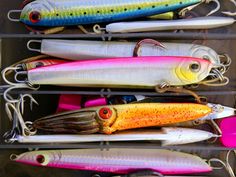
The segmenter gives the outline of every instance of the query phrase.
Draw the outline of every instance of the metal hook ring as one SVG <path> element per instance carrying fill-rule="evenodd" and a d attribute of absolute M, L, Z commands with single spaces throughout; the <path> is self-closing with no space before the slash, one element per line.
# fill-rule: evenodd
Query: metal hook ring
<path fill-rule="evenodd" d="M 1 74 L 2 74 L 2 77 L 5 82 L 9 85 L 15 86 L 19 84 L 18 83 L 14 83 L 8 80 L 7 81 L 6 74 L 7 72 L 11 70 L 16 71 L 19 69 L 21 69 L 19 66 L 17 67 L 8 67 L 3 70 Z"/>
<path fill-rule="evenodd" d="M 208 160 L 208 164 L 214 169 L 219 170 L 224 169 L 222 168 L 226 167 L 226 165 L 222 160 L 215 158 L 210 159 Z M 217 162 L 221 165 L 223 166 L 215 167 L 211 164 L 214 162 Z"/>
<path fill-rule="evenodd" d="M 20 18 L 18 19 L 12 18 L 11 15 L 13 13 L 20 13 L 23 11 L 21 10 L 10 10 L 7 14 L 8 19 L 13 22 L 20 22 Z"/>
<path fill-rule="evenodd" d="M 217 7 L 206 15 L 207 16 L 209 16 L 215 13 L 220 10 L 221 6 L 219 1 L 217 0 L 204 0 L 205 2 L 209 4 L 211 2 L 212 2 L 216 3 Z"/>
<path fill-rule="evenodd" d="M 18 83 L 27 83 L 27 79 L 25 80 L 18 80 L 18 76 L 25 75 L 27 76 L 28 72 L 26 71 L 16 71 L 15 75 L 14 76 L 15 81 Z"/>
<path fill-rule="evenodd" d="M 221 64 L 225 66 L 226 70 L 225 72 L 227 72 L 232 62 L 232 61 L 231 57 L 227 54 L 221 54 L 223 55 L 219 55 L 220 60 L 221 59 L 225 59 L 226 60 L 222 62 L 221 60 Z"/>
<path fill-rule="evenodd" d="M 10 160 L 13 161 L 17 159 L 18 157 L 19 156 L 15 154 L 11 154 L 10 156 Z"/>
<path fill-rule="evenodd" d="M 93 26 L 93 30 L 96 34 L 100 34 L 104 31 L 106 31 L 106 28 L 101 28 L 100 25 L 97 24 Z"/>
<path fill-rule="evenodd" d="M 229 16 L 236 16 L 236 12 L 225 11 L 221 13 Z M 236 1 L 234 0 L 230 0 L 234 5 L 235 7 L 236 5 Z"/>
<path fill-rule="evenodd" d="M 29 40 L 27 43 L 27 49 L 31 51 L 39 52 L 40 54 L 41 50 L 42 49 L 35 49 L 31 47 L 32 42 L 33 43 L 37 43 L 42 44 L 42 40 Z"/>
<path fill-rule="evenodd" d="M 217 78 L 221 81 L 225 80 L 224 79 L 224 77 L 222 73 L 217 69 L 213 69 L 212 72 L 214 78 L 214 75 L 216 79 Z"/>

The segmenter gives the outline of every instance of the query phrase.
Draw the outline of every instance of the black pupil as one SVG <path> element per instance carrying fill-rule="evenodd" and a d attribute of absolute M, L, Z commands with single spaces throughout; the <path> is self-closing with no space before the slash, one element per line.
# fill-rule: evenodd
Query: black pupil
<path fill-rule="evenodd" d="M 199 69 L 199 65 L 197 64 L 192 64 L 191 67 L 192 70 L 196 70 Z"/>
<path fill-rule="evenodd" d="M 45 65 L 41 62 L 37 62 L 35 65 L 36 68 L 44 66 Z"/>
<path fill-rule="evenodd" d="M 32 16 L 33 21 L 34 20 L 38 20 L 39 19 L 39 15 L 36 13 L 35 12 Z"/>
<path fill-rule="evenodd" d="M 36 159 L 38 163 L 42 164 L 43 162 L 44 164 L 45 159 L 43 155 L 41 155 L 37 156 L 37 159 Z"/>
<path fill-rule="evenodd" d="M 104 109 L 103 114 L 107 114 L 108 112 L 109 111 L 105 110 Z"/>

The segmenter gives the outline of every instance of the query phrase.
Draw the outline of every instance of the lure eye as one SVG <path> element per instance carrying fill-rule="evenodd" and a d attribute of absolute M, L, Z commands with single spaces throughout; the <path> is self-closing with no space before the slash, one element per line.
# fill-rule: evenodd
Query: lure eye
<path fill-rule="evenodd" d="M 107 107 L 103 108 L 99 110 L 99 114 L 100 118 L 104 119 L 108 119 L 111 118 L 112 114 L 112 110 L 109 108 L 105 108 Z"/>
<path fill-rule="evenodd" d="M 36 158 L 36 160 L 39 164 L 43 164 L 45 161 L 45 157 L 42 155 L 38 155 Z"/>
<path fill-rule="evenodd" d="M 200 64 L 198 63 L 192 63 L 189 67 L 191 71 L 195 72 L 199 72 L 201 68 Z"/>
<path fill-rule="evenodd" d="M 32 11 L 29 16 L 29 19 L 32 23 L 36 23 L 40 21 L 41 17 L 40 13 L 36 11 Z"/>
<path fill-rule="evenodd" d="M 37 68 L 44 66 L 44 63 L 40 62 L 37 62 L 35 65 L 36 69 Z"/>

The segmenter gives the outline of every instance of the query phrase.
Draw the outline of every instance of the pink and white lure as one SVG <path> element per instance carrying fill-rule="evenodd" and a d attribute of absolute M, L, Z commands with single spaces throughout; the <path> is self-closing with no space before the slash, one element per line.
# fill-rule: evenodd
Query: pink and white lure
<path fill-rule="evenodd" d="M 174 86 L 180 86 L 198 83 L 202 81 L 209 76 L 211 71 L 215 67 L 212 63 L 203 59 L 188 57 L 137 57 L 139 58 L 132 57 L 128 58 L 122 57 L 124 58 L 118 58 L 102 59 L 82 61 L 71 62 L 38 68 L 27 71 L 17 73 L 17 75 L 26 74 L 28 81 L 31 85 L 49 85 L 72 86 L 106 87 L 131 88 L 153 88 L 164 83 Z M 4 73 L 8 69 L 5 69 Z"/>
<path fill-rule="evenodd" d="M 212 167 L 207 164 L 204 160 L 197 156 L 185 153 L 166 150 L 148 149 L 150 150 L 136 149 L 111 149 L 108 151 L 102 151 L 99 149 L 78 149 L 76 150 L 61 150 L 41 151 L 37 151 L 27 152 L 22 154 L 18 156 L 14 155 L 11 156 L 11 159 L 17 162 L 37 166 L 60 168 L 72 169 L 79 170 L 89 170 L 101 172 L 109 172 L 123 174 L 141 170 L 150 170 L 162 173 L 162 174 L 166 175 L 191 174 L 212 172 Z"/>

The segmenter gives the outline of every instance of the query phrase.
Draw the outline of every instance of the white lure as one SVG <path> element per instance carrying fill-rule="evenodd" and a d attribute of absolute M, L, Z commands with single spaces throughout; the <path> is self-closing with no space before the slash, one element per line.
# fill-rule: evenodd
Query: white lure
<path fill-rule="evenodd" d="M 206 29 L 210 29 L 222 27 L 234 24 L 235 21 L 234 18 L 228 17 L 221 17 L 209 16 L 207 17 L 200 17 L 189 19 L 169 20 L 148 21 L 127 22 L 124 22 L 112 23 L 106 26 L 105 30 L 110 33 L 122 33 L 141 32 L 151 32 L 156 31 L 177 30 L 189 30 Z M 98 26 L 95 26 L 95 32 L 97 27 L 99 30 Z"/>
<path fill-rule="evenodd" d="M 29 50 L 56 57 L 71 60 L 82 60 L 104 58 L 127 57 L 133 57 L 134 50 L 137 43 L 133 42 L 110 42 L 96 41 L 74 40 L 61 40 L 45 39 L 43 40 L 30 40 L 27 45 Z M 151 44 L 144 44 L 140 46 L 139 55 L 142 56 L 185 56 L 197 58 L 202 58 L 210 60 L 214 64 L 219 64 L 221 63 L 219 55 L 215 51 L 209 47 L 201 45 L 194 44 L 180 43 L 162 43 L 165 47 L 165 49 Z M 32 47 L 32 43 L 40 43 L 40 49 L 36 49 Z"/>
<path fill-rule="evenodd" d="M 220 137 L 210 132 L 201 130 L 186 128 L 181 128 L 165 127 L 160 130 L 152 130 L 146 129 L 148 130 L 134 130 L 126 131 L 109 135 L 100 134 L 82 135 L 45 135 L 23 136 L 19 136 L 11 141 L 16 141 L 20 143 L 80 143 L 91 142 L 124 141 L 161 141 L 163 146 L 178 145 L 198 142 L 202 141 L 207 140 L 214 137 Z"/>

